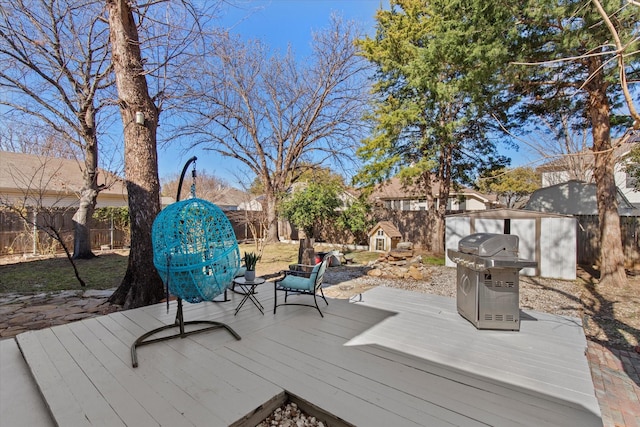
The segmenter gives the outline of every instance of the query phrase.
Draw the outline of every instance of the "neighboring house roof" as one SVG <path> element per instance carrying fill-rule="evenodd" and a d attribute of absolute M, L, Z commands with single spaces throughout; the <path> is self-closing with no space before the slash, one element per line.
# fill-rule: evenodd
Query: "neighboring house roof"
<path fill-rule="evenodd" d="M 542 212 L 548 212 L 569 215 L 597 215 L 598 213 L 595 184 L 572 180 L 536 190 L 531 196 L 524 209 Z M 619 189 L 617 189 L 618 211 L 620 215 L 627 216 L 636 216 L 640 215 L 640 211 L 633 206 Z"/>
<path fill-rule="evenodd" d="M 385 234 L 391 238 L 402 238 L 402 235 L 398 229 L 389 221 L 380 221 L 373 227 L 369 233 L 369 236 L 373 235 L 378 229 L 382 229 Z"/>
<path fill-rule="evenodd" d="M 83 165 L 74 160 L 20 153 L 0 151 L 0 196 L 4 201 L 13 202 L 24 200 L 33 204 L 40 204 L 44 206 L 52 206 L 67 207 L 78 203 L 80 190 L 83 186 Z M 127 206 L 127 193 L 123 180 L 108 172 L 98 169 L 98 183 L 110 185 L 99 193 L 97 201 L 97 207 L 113 206 Z"/>
<path fill-rule="evenodd" d="M 387 200 L 410 199 L 425 198 L 425 192 L 423 187 L 416 185 L 404 185 L 399 178 L 394 177 L 377 186 L 372 193 L 370 197 L 374 200 Z M 452 187 L 449 194 L 450 197 L 465 196 L 469 196 L 474 197 L 486 203 L 493 204 L 497 203 L 497 196 L 484 194 L 472 189 L 465 187 L 454 188 Z M 431 191 L 434 198 L 438 198 L 438 187 L 437 183 L 432 186 Z"/>
<path fill-rule="evenodd" d="M 542 173 L 551 172 L 559 172 L 568 170 L 573 160 L 574 161 L 579 160 L 583 166 L 593 170 L 594 162 L 594 155 L 592 149 L 585 149 L 578 153 L 565 154 L 561 157 L 548 162 L 538 167 L 537 170 Z M 632 134 L 630 138 L 624 143 L 618 146 L 614 150 L 614 157 L 617 161 L 628 155 L 633 148 L 640 140 L 640 136 L 637 132 Z"/>
<path fill-rule="evenodd" d="M 203 198 L 213 203 L 224 211 L 234 211 L 238 210 L 251 211 L 262 211 L 262 203 L 260 202 L 261 196 L 256 198 L 249 194 L 241 190 L 231 187 L 226 187 L 221 189 L 212 196 L 203 195 Z M 166 196 L 162 196 L 161 199 L 162 206 L 166 206 L 176 201 L 174 197 Z M 182 199 L 189 197 L 191 196 L 186 196 Z"/>
<path fill-rule="evenodd" d="M 220 188 L 220 191 L 216 192 L 211 201 L 223 210 L 237 210 L 240 205 L 245 205 L 252 200 L 252 196 L 250 194 L 233 187 Z"/>

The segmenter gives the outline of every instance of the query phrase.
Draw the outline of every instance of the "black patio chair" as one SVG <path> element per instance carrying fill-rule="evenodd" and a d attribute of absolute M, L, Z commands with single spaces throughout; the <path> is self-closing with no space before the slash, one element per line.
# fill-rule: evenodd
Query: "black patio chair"
<path fill-rule="evenodd" d="M 324 274 L 329 263 L 330 256 L 326 255 L 322 261 L 314 266 L 307 266 L 295 264 L 296 268 L 291 269 L 283 272 L 284 276 L 274 282 L 274 292 L 275 296 L 274 303 L 274 314 L 276 313 L 277 307 L 285 305 L 297 305 L 302 306 L 315 307 L 323 318 L 324 316 L 318 304 L 318 293 L 328 306 L 328 302 L 324 295 L 322 287 Z M 287 302 L 289 293 L 296 294 L 313 296 L 313 304 L 299 302 L 297 299 L 296 302 Z M 278 304 L 278 291 L 284 292 L 284 303 Z M 310 273 L 304 270 L 311 268 Z"/>

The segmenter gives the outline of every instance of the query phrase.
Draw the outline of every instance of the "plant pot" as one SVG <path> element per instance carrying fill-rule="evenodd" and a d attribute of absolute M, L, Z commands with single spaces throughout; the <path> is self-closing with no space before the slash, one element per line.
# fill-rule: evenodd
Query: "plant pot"
<path fill-rule="evenodd" d="M 244 272 L 245 281 L 249 282 L 253 282 L 255 279 L 255 270 L 248 270 Z"/>

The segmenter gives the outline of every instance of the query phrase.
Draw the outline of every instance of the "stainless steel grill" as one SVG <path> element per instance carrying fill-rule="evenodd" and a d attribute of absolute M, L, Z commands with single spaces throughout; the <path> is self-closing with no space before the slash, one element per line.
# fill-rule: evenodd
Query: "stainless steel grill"
<path fill-rule="evenodd" d="M 518 258 L 519 237 L 515 235 L 484 233 L 475 233 L 460 239 L 457 251 L 449 248 L 447 256 L 457 264 L 457 311 L 479 329 L 520 330 L 519 304 L 519 269 L 537 266 L 537 262 Z"/>

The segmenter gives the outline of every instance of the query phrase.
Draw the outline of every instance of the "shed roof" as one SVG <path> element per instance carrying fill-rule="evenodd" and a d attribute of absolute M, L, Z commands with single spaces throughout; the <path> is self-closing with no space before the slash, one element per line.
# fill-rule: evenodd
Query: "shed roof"
<path fill-rule="evenodd" d="M 518 209 L 501 208 L 499 209 L 495 209 L 480 211 L 473 211 L 462 213 L 447 215 L 446 218 L 455 217 L 465 217 L 487 219 L 524 219 L 547 218 L 551 218 L 555 217 L 560 218 L 566 218 L 571 216 L 567 215 L 553 213 L 536 211 L 532 210 Z"/>
<path fill-rule="evenodd" d="M 592 183 L 587 183 L 573 180 L 536 190 L 531 196 L 525 208 L 525 209 L 571 215 L 598 215 L 596 192 L 596 185 Z M 617 193 L 618 209 L 619 215 L 628 216 L 640 216 L 640 211 L 631 204 L 621 191 L 617 188 Z"/>
<path fill-rule="evenodd" d="M 380 221 L 373 227 L 369 233 L 369 237 L 374 233 L 380 228 L 384 231 L 385 234 L 392 238 L 402 238 L 402 234 L 400 232 L 395 226 L 394 224 L 389 221 Z"/>

